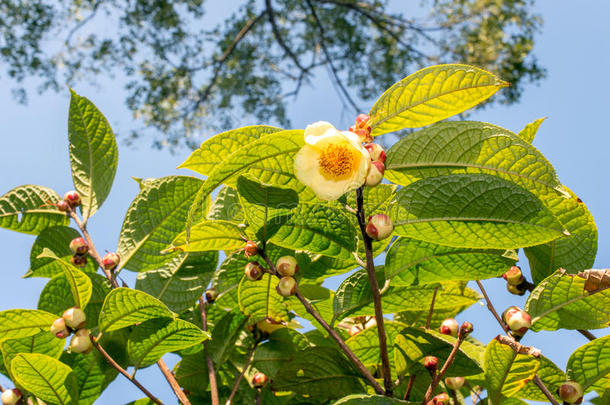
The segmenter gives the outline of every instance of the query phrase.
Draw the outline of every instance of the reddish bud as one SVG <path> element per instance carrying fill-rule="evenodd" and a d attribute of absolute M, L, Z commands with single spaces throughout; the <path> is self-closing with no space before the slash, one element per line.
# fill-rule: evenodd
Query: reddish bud
<path fill-rule="evenodd" d="M 432 401 L 434 405 L 447 405 L 450 403 L 450 399 L 447 393 L 442 393 L 433 397 Z"/>
<path fill-rule="evenodd" d="M 458 333 L 459 325 L 457 321 L 455 319 L 451 318 L 446 318 L 442 323 L 439 328 L 439 332 L 446 335 L 450 335 L 456 337 Z"/>
<path fill-rule="evenodd" d="M 524 280 L 521 270 L 519 266 L 512 266 L 508 271 L 504 273 L 502 277 L 507 281 L 507 283 L 511 284 L 516 286 L 522 283 Z"/>
<path fill-rule="evenodd" d="M 70 242 L 69 246 L 72 251 L 74 254 L 83 255 L 87 253 L 89 248 L 87 242 L 81 237 L 77 237 Z"/>
<path fill-rule="evenodd" d="M 3 405 L 15 405 L 20 401 L 22 397 L 22 393 L 19 389 L 15 388 L 11 389 L 8 389 L 2 392 L 1 399 Z"/>
<path fill-rule="evenodd" d="M 384 150 L 379 144 L 373 143 L 369 143 L 365 145 L 364 146 L 367 151 L 368 151 L 372 161 L 375 162 L 377 161 L 385 164 L 386 158 L 386 154 Z"/>
<path fill-rule="evenodd" d="M 218 291 L 214 288 L 210 288 L 205 291 L 205 298 L 207 302 L 212 303 L 215 301 L 218 295 Z"/>
<path fill-rule="evenodd" d="M 459 331 L 459 336 L 460 338 L 464 338 L 470 334 L 473 330 L 473 325 L 469 322 L 467 321 L 461 324 Z"/>
<path fill-rule="evenodd" d="M 252 381 L 252 385 L 256 388 L 260 388 L 264 387 L 267 383 L 268 382 L 268 378 L 264 373 L 258 372 L 253 376 Z"/>
<path fill-rule="evenodd" d="M 383 214 L 377 214 L 370 217 L 368 223 L 366 227 L 366 233 L 372 238 L 376 240 L 382 240 L 388 237 L 392 234 L 394 227 L 391 220 L 387 215 Z"/>
<path fill-rule="evenodd" d="M 84 327 L 86 320 L 86 316 L 83 310 L 77 307 L 67 309 L 63 314 L 62 317 L 68 327 L 74 330 Z"/>
<path fill-rule="evenodd" d="M 69 350 L 75 353 L 82 353 L 86 354 L 90 352 L 93 346 L 89 335 L 89 331 L 86 329 L 79 329 L 74 335 L 70 341 Z"/>
<path fill-rule="evenodd" d="M 370 119 L 369 115 L 365 114 L 362 113 L 357 116 L 355 120 L 356 124 L 356 126 L 361 127 L 362 127 L 367 125 Z"/>
<path fill-rule="evenodd" d="M 247 278 L 251 281 L 256 281 L 262 278 L 263 274 L 263 270 L 259 263 L 255 261 L 256 262 L 250 262 L 245 265 L 245 271 L 244 271 Z"/>
<path fill-rule="evenodd" d="M 558 390 L 558 394 L 562 400 L 569 404 L 580 404 L 583 399 L 584 391 L 582 387 L 578 382 L 573 381 L 569 381 L 562 384 Z"/>
<path fill-rule="evenodd" d="M 64 194 L 64 199 L 73 209 L 81 204 L 81 199 L 79 193 L 73 190 L 68 192 Z"/>
<path fill-rule="evenodd" d="M 120 261 L 120 258 L 118 254 L 113 252 L 108 252 L 110 253 L 106 253 L 102 259 L 102 263 L 105 270 L 109 270 L 111 271 L 115 269 L 118 265 Z"/>
<path fill-rule="evenodd" d="M 288 276 L 292 277 L 299 271 L 299 267 L 296 259 L 292 256 L 283 256 L 278 259 L 276 263 L 276 268 L 278 272 L 281 276 Z"/>
<path fill-rule="evenodd" d="M 383 179 L 385 170 L 385 165 L 381 162 L 375 161 L 371 163 L 365 182 L 365 186 L 374 187 L 381 183 Z"/>
<path fill-rule="evenodd" d="M 75 267 L 82 268 L 86 266 L 87 262 L 87 257 L 84 255 L 75 255 L 71 257 L 70 261 Z"/>
<path fill-rule="evenodd" d="M 515 285 L 507 282 L 506 286 L 508 291 L 512 294 L 520 296 L 522 296 L 525 294 L 526 290 L 527 289 L 523 288 L 519 285 Z"/>
<path fill-rule="evenodd" d="M 511 331 L 513 335 L 518 336 L 523 336 L 531 326 L 531 316 L 517 307 L 510 307 L 503 313 L 502 317 L 504 321 L 508 327 Z"/>
<path fill-rule="evenodd" d="M 434 356 L 426 356 L 424 359 L 424 366 L 427 370 L 432 371 L 436 371 L 438 367 L 438 358 Z"/>
<path fill-rule="evenodd" d="M 281 278 L 276 288 L 277 293 L 285 297 L 293 295 L 296 291 L 296 280 L 292 277 L 286 276 Z"/>
<path fill-rule="evenodd" d="M 465 381 L 464 377 L 450 377 L 445 379 L 445 384 L 449 389 L 454 390 L 458 390 L 462 388 L 465 382 Z"/>
<path fill-rule="evenodd" d="M 248 258 L 254 256 L 258 254 L 258 247 L 256 243 L 252 241 L 247 241 L 245 246 L 244 249 L 244 254 L 246 258 Z"/>
<path fill-rule="evenodd" d="M 63 317 L 55 320 L 52 324 L 50 328 L 51 333 L 52 333 L 58 338 L 63 339 L 67 337 L 70 333 L 67 328 L 64 318 Z"/>
<path fill-rule="evenodd" d="M 67 212 L 70 207 L 69 203 L 68 202 L 64 200 L 61 200 L 56 203 L 56 205 L 57 209 L 62 212 Z"/>

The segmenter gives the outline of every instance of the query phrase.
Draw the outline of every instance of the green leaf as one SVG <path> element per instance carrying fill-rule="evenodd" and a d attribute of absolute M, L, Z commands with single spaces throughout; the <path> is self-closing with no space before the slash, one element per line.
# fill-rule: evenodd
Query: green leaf
<path fill-rule="evenodd" d="M 370 327 L 362 331 L 346 340 L 346 344 L 365 366 L 375 366 L 381 364 L 381 354 L 379 345 L 378 331 L 376 327 Z M 392 370 L 394 367 L 394 346 L 391 344 L 400 333 L 405 329 L 406 325 L 399 322 L 384 320 L 384 324 L 387 340 L 390 344 L 388 348 L 388 354 Z"/>
<path fill-rule="evenodd" d="M 481 173 L 493 175 L 515 183 L 536 195 L 564 193 L 553 167 L 537 149 L 514 133 L 503 128 L 481 122 L 460 121 L 440 123 L 404 137 L 388 150 L 386 165 L 387 171 L 385 178 L 398 184 L 407 185 L 422 178 L 461 173 Z"/>
<path fill-rule="evenodd" d="M 267 273 L 265 273 L 261 279 L 257 281 L 251 281 L 244 277 L 240 283 L 238 291 L 239 301 L 239 307 L 242 312 L 250 318 L 249 324 L 253 324 L 265 319 L 269 319 L 278 322 L 285 322 L 289 320 L 288 314 L 288 310 L 283 303 L 284 298 L 276 292 L 276 287 L 279 282 L 278 278 Z"/>
<path fill-rule="evenodd" d="M 107 120 L 92 102 L 86 98 L 78 95 L 70 89 L 71 95 L 68 126 L 68 131 L 70 146 L 70 159 L 73 180 L 76 190 L 81 195 L 81 208 L 85 222 L 101 206 L 109 193 L 115 176 L 118 160 L 118 151 L 115 137 Z"/>
<path fill-rule="evenodd" d="M 61 360 L 71 367 L 76 378 L 79 395 L 79 405 L 92 405 L 113 379 L 117 376 L 118 372 L 101 356 L 97 350 L 95 350 L 87 354 L 65 353 Z"/>
<path fill-rule="evenodd" d="M 502 344 L 494 338 L 487 346 L 485 353 L 484 368 L 487 385 L 486 387 L 489 392 L 489 400 L 490 404 L 500 404 L 502 395 L 510 396 L 515 394 L 533 379 L 540 366 L 539 360 L 531 356 L 516 353 L 511 347 Z"/>
<path fill-rule="evenodd" d="M 498 276 L 502 274 L 519 259 L 514 251 L 487 249 L 469 249 L 449 247 L 408 238 L 401 238 L 394 242 L 387 253 L 384 268 L 386 278 L 392 278 L 392 286 L 419 284 L 419 285 L 450 280 L 480 280 Z"/>
<path fill-rule="evenodd" d="M 423 361 L 425 357 L 432 354 L 439 359 L 439 364 L 445 363 L 454 346 L 438 336 L 423 329 L 417 328 L 404 328 L 396 337 L 394 341 L 394 360 L 396 367 L 396 371 L 399 376 L 410 375 L 420 373 L 427 373 Z M 446 373 L 446 377 L 465 376 L 481 373 L 482 370 L 477 362 L 469 357 L 469 355 L 460 347 L 453 363 Z"/>
<path fill-rule="evenodd" d="M 46 248 L 45 248 L 38 258 L 49 258 L 54 260 L 61 265 L 62 269 L 70 287 L 74 301 L 74 306 L 78 307 L 84 310 L 86 307 L 92 294 L 92 284 L 90 279 L 87 274 L 86 274 L 71 264 L 64 261 L 56 256 L 53 252 Z"/>
<path fill-rule="evenodd" d="M 15 376 L 16 383 L 42 400 L 50 404 L 54 404 L 65 405 L 78 403 L 78 390 L 76 384 L 76 380 L 71 368 L 57 360 L 51 357 L 42 354 L 32 353 L 22 353 L 15 356 L 11 363 L 11 368 Z"/>
<path fill-rule="evenodd" d="M 567 368 L 567 372 L 570 379 L 579 382 L 585 390 L 593 385 L 594 383 L 610 374 L 610 335 L 596 339 L 580 347 L 572 353 L 568 361 Z"/>
<path fill-rule="evenodd" d="M 12 309 L 0 312 L 0 340 L 7 339 L 14 339 L 36 335 L 42 330 L 48 330 L 57 316 L 48 312 L 39 310 L 19 309 Z"/>
<path fill-rule="evenodd" d="M 543 202 L 570 233 L 570 236 L 557 239 L 548 243 L 523 249 L 529 261 L 533 281 L 536 285 L 559 268 L 563 268 L 570 273 L 574 273 L 591 268 L 594 263 L 597 250 L 598 234 L 593 217 L 583 202 L 566 187 L 562 186 L 570 198 L 554 195 L 547 195 L 541 198 Z"/>
<path fill-rule="evenodd" d="M 511 249 L 545 243 L 568 234 L 561 224 L 536 196 L 513 183 L 494 176 L 483 174 L 455 174 L 455 175 L 426 178 L 406 186 L 397 193 L 397 205 L 390 211 L 395 227 L 395 233 L 427 242 L 462 248 Z"/>
<path fill-rule="evenodd" d="M 200 343 L 209 338 L 209 334 L 191 323 L 180 319 L 173 320 L 166 318 L 151 319 L 135 327 L 129 337 L 127 344 L 127 351 L 136 369 L 146 367 L 156 362 L 166 353 L 180 350 Z"/>
<path fill-rule="evenodd" d="M 245 219 L 238 195 L 236 190 L 230 187 L 222 187 L 218 193 L 215 199 L 211 205 L 208 214 L 207 219 L 212 220 L 223 220 L 237 222 L 241 222 Z"/>
<path fill-rule="evenodd" d="M 54 226 L 67 226 L 69 223 L 69 219 L 64 212 L 59 211 L 54 204 L 61 199 L 53 190 L 45 187 L 33 185 L 24 185 L 15 188 L 0 197 L 0 227 L 11 230 L 28 234 L 38 235 L 46 228 Z"/>
<path fill-rule="evenodd" d="M 122 260 L 120 266 L 133 271 L 164 270 L 175 271 L 185 259 L 185 254 L 177 252 L 172 254 L 160 254 L 184 229 L 189 209 L 193 202 L 194 196 L 203 183 L 201 180 L 192 177 L 180 176 L 169 176 L 149 181 L 132 202 L 125 217 L 121 230 L 118 247 L 118 253 Z"/>
<path fill-rule="evenodd" d="M 382 94 L 370 110 L 372 135 L 376 136 L 406 128 L 422 127 L 444 119 L 460 113 L 476 105 L 490 97 L 497 91 L 509 85 L 491 73 L 472 66 L 455 64 L 447 64 L 428 67 L 416 72 L 396 83 Z"/>
<path fill-rule="evenodd" d="M 181 387 L 193 393 L 201 394 L 205 394 L 209 381 L 207 364 L 205 354 L 203 350 L 201 350 L 193 354 L 182 356 L 182 358 L 174 371 L 176 378 Z"/>
<path fill-rule="evenodd" d="M 74 298 L 71 292 L 69 283 L 64 274 L 59 274 L 51 279 L 44 287 L 39 297 L 38 308 L 40 310 L 46 311 L 61 317 L 65 310 L 75 306 Z M 86 275 L 90 280 L 92 287 L 92 293 L 87 305 L 84 309 L 86 316 L 86 328 L 91 329 L 97 326 L 100 312 L 106 296 L 111 290 L 111 286 L 108 280 L 99 274 L 87 273 Z"/>
<path fill-rule="evenodd" d="M 52 277 L 59 273 L 63 273 L 63 266 L 55 260 L 51 258 L 39 258 L 39 255 L 46 249 L 50 250 L 65 261 L 68 262 L 73 255 L 69 245 L 72 240 L 81 236 L 79 232 L 75 229 L 63 226 L 57 226 L 44 229 L 38 236 L 33 245 L 30 254 L 30 268 L 23 278 L 32 277 Z M 95 273 L 97 269 L 97 263 L 93 260 L 88 260 L 86 265 L 82 271 Z"/>
<path fill-rule="evenodd" d="M 118 288 L 111 291 L 105 299 L 99 318 L 99 324 L 101 331 L 107 332 L 119 329 L 156 318 L 173 318 L 173 313 L 159 300 L 141 291 L 124 288 Z"/>
<path fill-rule="evenodd" d="M 292 391 L 298 394 L 304 394 L 314 398 L 334 399 L 357 392 L 363 392 L 360 376 L 349 361 L 342 356 L 336 349 L 321 347 L 312 347 L 296 353 L 292 360 L 281 367 L 273 381 L 273 389 L 277 391 Z"/>
<path fill-rule="evenodd" d="M 342 398 L 335 402 L 333 402 L 333 405 L 398 405 L 417 404 L 414 402 L 404 401 L 397 399 L 379 395 L 352 394 Z"/>
<path fill-rule="evenodd" d="M 182 254 L 182 260 L 177 268 L 170 270 L 166 268 L 138 273 L 135 289 L 144 291 L 165 303 L 172 311 L 181 312 L 193 306 L 197 300 L 203 293 L 211 278 L 218 262 L 218 252 L 210 252 Z"/>
<path fill-rule="evenodd" d="M 237 177 L 237 189 L 241 197 L 248 203 L 264 207 L 290 209 L 295 207 L 299 202 L 299 195 L 293 190 L 288 188 L 275 186 L 259 182 L 252 174 L 247 174 Z"/>
<path fill-rule="evenodd" d="M 262 182 L 277 185 L 288 185 L 298 191 L 304 190 L 305 186 L 295 179 L 293 171 L 294 156 L 304 144 L 303 130 L 291 130 L 289 131 L 281 131 L 269 134 L 235 151 L 224 160 L 221 165 L 217 165 L 197 193 L 194 202 L 189 211 L 189 218 L 187 224 L 187 228 L 200 221 L 203 217 L 202 205 L 213 191 L 222 184 L 234 185 L 236 175 L 245 172 L 251 173 Z"/>
<path fill-rule="evenodd" d="M 15 339 L 8 339 L 0 342 L 0 349 L 2 353 L 2 359 L 5 366 L 10 367 L 12 359 L 19 353 L 40 353 L 55 358 L 59 358 L 65 346 L 65 340 L 59 339 L 52 334 L 48 328 L 35 335 L 23 338 Z"/>
<path fill-rule="evenodd" d="M 591 291 L 585 291 L 586 279 L 577 275 L 571 275 L 560 269 L 544 280 L 532 291 L 525 304 L 525 310 L 532 318 L 532 331 L 547 330 L 556 330 L 560 328 L 569 329 L 595 329 L 607 327 L 610 321 L 610 289 L 606 287 Z M 604 270 L 597 270 L 596 272 L 604 272 Z"/>
<path fill-rule="evenodd" d="M 225 315 L 214 327 L 212 330 L 212 338 L 207 347 L 209 353 L 212 359 L 217 366 L 224 364 L 235 347 L 236 342 L 243 331 L 248 319 L 249 318 L 236 310 L 233 310 Z"/>
<path fill-rule="evenodd" d="M 166 251 L 198 252 L 216 250 L 225 250 L 232 251 L 244 246 L 244 240 L 241 235 L 244 233 L 238 225 L 231 222 L 223 221 L 203 221 L 191 227 L 189 236 L 186 231 L 179 234 L 173 241 Z"/>
<path fill-rule="evenodd" d="M 284 364 L 291 360 L 298 351 L 308 348 L 310 344 L 307 338 L 291 328 L 281 328 L 270 334 L 268 341 L 257 346 L 252 359 L 252 366 L 264 373 L 273 381 L 277 372 Z"/>
<path fill-rule="evenodd" d="M 540 367 L 536 373 L 558 402 L 561 402 L 557 394 L 557 390 L 566 380 L 566 375 L 554 363 L 544 356 L 539 357 Z M 511 396 L 518 398 L 536 401 L 541 401 L 545 402 L 549 400 L 533 381 L 529 381 L 523 388 Z"/>
<path fill-rule="evenodd" d="M 203 175 L 209 175 L 219 166 L 221 166 L 229 155 L 268 134 L 282 131 L 282 129 L 270 126 L 259 125 L 239 128 L 218 134 L 205 141 L 201 144 L 200 148 L 191 153 L 185 162 L 181 164 L 178 168 L 186 168 Z"/>
<path fill-rule="evenodd" d="M 545 121 L 547 117 L 543 117 L 536 120 L 528 124 L 519 132 L 519 136 L 527 142 L 532 143 L 534 139 L 541 124 Z"/>

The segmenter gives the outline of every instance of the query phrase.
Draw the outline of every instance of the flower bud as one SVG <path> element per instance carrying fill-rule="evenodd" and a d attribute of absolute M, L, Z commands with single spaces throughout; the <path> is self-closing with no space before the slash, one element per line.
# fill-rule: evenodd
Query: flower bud
<path fill-rule="evenodd" d="M 120 258 L 118 254 L 113 252 L 107 252 L 102 259 L 102 263 L 105 270 L 109 270 L 111 271 L 115 269 L 118 265 L 120 261 Z"/>
<path fill-rule="evenodd" d="M 268 378 L 264 373 L 258 372 L 253 376 L 252 381 L 252 385 L 256 388 L 260 388 L 264 387 L 267 383 L 268 382 Z"/>
<path fill-rule="evenodd" d="M 583 399 L 584 391 L 582 387 L 578 382 L 573 381 L 569 381 L 564 383 L 560 386 L 558 390 L 558 394 L 562 400 L 569 404 L 580 404 Z"/>
<path fill-rule="evenodd" d="M 276 288 L 277 293 L 285 297 L 293 295 L 296 291 L 296 280 L 292 277 L 286 276 L 281 278 Z"/>
<path fill-rule="evenodd" d="M 70 333 L 67 328 L 66 325 L 64 318 L 63 317 L 55 320 L 52 324 L 50 328 L 51 333 L 52 333 L 58 338 L 63 339 L 67 337 Z"/>
<path fill-rule="evenodd" d="M 504 321 L 508 327 L 511 331 L 513 335 L 518 336 L 523 336 L 531 326 L 531 316 L 517 307 L 510 307 L 503 313 L 502 317 Z"/>
<path fill-rule="evenodd" d="M 75 255 L 71 257 L 70 261 L 75 267 L 82 268 L 86 266 L 87 262 L 87 257 L 84 255 Z"/>
<path fill-rule="evenodd" d="M 62 317 L 64 320 L 66 325 L 70 328 L 74 330 L 84 327 L 86 320 L 86 316 L 83 310 L 77 307 L 67 309 L 63 314 Z"/>
<path fill-rule="evenodd" d="M 524 280 L 521 269 L 519 266 L 512 266 L 509 270 L 504 273 L 502 277 L 510 284 L 517 285 L 521 284 Z"/>
<path fill-rule="evenodd" d="M 370 217 L 368 223 L 366 227 L 366 233 L 372 238 L 376 240 L 382 240 L 388 237 L 392 234 L 394 227 L 391 220 L 388 215 L 382 214 L 377 214 Z"/>
<path fill-rule="evenodd" d="M 259 263 L 255 261 L 256 262 L 250 262 L 245 265 L 245 274 L 247 278 L 251 281 L 256 281 L 262 278 L 263 274 L 263 270 Z"/>
<path fill-rule="evenodd" d="M 507 289 L 510 293 L 515 295 L 522 296 L 525 294 L 526 290 L 526 289 L 521 287 L 521 285 L 515 285 L 507 282 L 507 286 L 506 284 Z"/>
<path fill-rule="evenodd" d="M 439 328 L 439 332 L 446 335 L 450 335 L 456 337 L 458 333 L 459 326 L 457 321 L 455 319 L 451 318 L 446 318 L 442 323 Z"/>
<path fill-rule="evenodd" d="M 368 124 L 370 117 L 365 114 L 359 114 L 356 118 L 354 126 L 350 127 L 349 131 L 356 133 L 359 137 L 362 142 L 371 142 L 373 139 L 371 135 L 371 128 Z"/>
<path fill-rule="evenodd" d="M 458 390 L 462 388 L 465 382 L 465 381 L 464 377 L 450 377 L 445 379 L 445 384 L 449 389 L 454 390 Z"/>
<path fill-rule="evenodd" d="M 357 128 L 358 127 L 362 127 L 367 126 L 370 119 L 369 115 L 362 113 L 358 115 L 355 120 Z"/>
<path fill-rule="evenodd" d="M 78 353 L 82 353 L 86 354 L 90 352 L 93 346 L 89 335 L 89 331 L 86 329 L 79 329 L 72 338 L 70 342 L 69 348 L 71 352 Z"/>
<path fill-rule="evenodd" d="M 442 393 L 433 397 L 432 401 L 434 405 L 447 405 L 450 403 L 450 399 L 447 393 Z"/>
<path fill-rule="evenodd" d="M 244 249 L 244 254 L 246 258 L 249 258 L 258 254 L 258 247 L 256 243 L 252 241 L 247 241 L 245 246 Z"/>
<path fill-rule="evenodd" d="M 424 359 L 424 366 L 427 370 L 432 371 L 436 371 L 438 366 L 438 358 L 434 356 L 426 356 Z"/>
<path fill-rule="evenodd" d="M 83 255 L 87 253 L 89 248 L 87 242 L 81 237 L 77 237 L 70 242 L 69 246 L 72 251 L 74 254 Z"/>
<path fill-rule="evenodd" d="M 61 200 L 56 203 L 56 205 L 57 209 L 62 212 L 67 212 L 70 207 L 69 203 L 68 202 L 64 200 Z"/>
<path fill-rule="evenodd" d="M 361 332 L 363 330 L 361 325 L 357 324 L 354 324 L 349 330 L 348 332 L 350 336 L 354 336 Z"/>
<path fill-rule="evenodd" d="M 215 301 L 218 295 L 218 291 L 214 288 L 210 288 L 205 291 L 205 298 L 207 302 L 212 303 Z"/>
<path fill-rule="evenodd" d="M 372 161 L 375 162 L 380 162 L 385 164 L 386 158 L 386 154 L 384 150 L 379 144 L 373 143 L 369 143 L 363 146 L 368 150 L 366 151 L 368 151 Z"/>
<path fill-rule="evenodd" d="M 73 191 L 69 191 L 64 195 L 64 199 L 70 206 L 70 207 L 74 208 L 80 205 L 81 204 L 81 200 L 80 196 L 77 191 L 71 190 Z"/>
<path fill-rule="evenodd" d="M 385 165 L 381 162 L 375 161 L 371 163 L 365 182 L 365 186 L 374 187 L 381 183 L 383 179 L 385 169 Z"/>
<path fill-rule="evenodd" d="M 15 405 L 20 401 L 22 397 L 22 393 L 19 389 L 15 388 L 11 389 L 8 389 L 2 392 L 1 399 L 3 405 Z"/>
<path fill-rule="evenodd" d="M 461 324 L 459 331 L 459 338 L 463 338 L 462 339 L 469 335 L 473 330 L 473 325 L 469 322 L 467 321 Z"/>
<path fill-rule="evenodd" d="M 276 263 L 276 268 L 278 272 L 281 276 L 293 276 L 299 271 L 299 267 L 296 259 L 292 256 L 283 256 L 278 259 Z"/>

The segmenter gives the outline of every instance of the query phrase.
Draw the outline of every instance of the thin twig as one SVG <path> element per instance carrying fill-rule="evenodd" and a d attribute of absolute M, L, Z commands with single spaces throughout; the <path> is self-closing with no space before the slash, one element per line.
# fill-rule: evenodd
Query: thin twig
<path fill-rule="evenodd" d="M 540 389 L 553 405 L 559 405 L 559 404 L 543 382 L 537 374 L 536 374 L 533 379 L 534 384 L 538 386 L 539 390 Z"/>
<path fill-rule="evenodd" d="M 305 308 L 307 312 L 313 316 L 316 320 L 329 334 L 336 342 L 347 357 L 368 381 L 373 387 L 377 394 L 383 395 L 384 391 L 374 377 L 349 348 L 333 328 L 329 326 L 316 310 L 312 307 L 308 300 L 299 292 L 297 288 L 295 295 Z M 269 267 L 269 271 L 275 276 L 279 276 L 276 268 L 273 262 L 270 260 L 265 251 L 259 251 L 259 255 L 263 258 Z"/>
<path fill-rule="evenodd" d="M 241 372 L 234 385 L 230 395 L 226 403 L 226 405 L 231 405 L 233 399 L 237 392 L 239 386 L 249 366 L 253 356 L 255 350 L 257 346 L 256 343 L 252 348 L 249 353 L 246 361 Z"/>
<path fill-rule="evenodd" d="M 177 381 L 174 375 L 161 358 L 157 363 L 159 368 L 174 392 L 180 402 L 184 405 L 191 405 L 191 404 L 185 393 L 183 391 Z"/>
<path fill-rule="evenodd" d="M 207 339 L 203 341 L 204 353 L 208 370 L 208 376 L 210 384 L 212 405 L 219 405 L 219 398 L 217 381 L 213 362 L 209 354 L 207 346 Z M 202 296 L 199 299 L 200 311 L 202 319 L 202 327 L 203 331 L 207 331 L 207 319 L 206 304 Z"/>
<path fill-rule="evenodd" d="M 440 286 L 437 286 L 434 291 L 429 310 L 425 326 L 425 329 L 430 329 L 430 326 L 433 314 L 434 309 L 435 301 L 439 287 Z"/>
<path fill-rule="evenodd" d="M 498 314 L 490 300 L 482 284 L 479 280 L 475 280 L 484 297 L 486 301 L 489 310 L 494 316 L 504 331 L 508 334 L 509 330 L 507 326 Z"/>
<path fill-rule="evenodd" d="M 471 394 L 471 400 L 472 398 L 473 405 L 476 405 L 476 403 L 481 401 L 481 399 L 478 392 L 466 381 L 465 380 L 465 385 L 468 389 Z M 476 396 L 476 400 L 475 401 L 475 397 L 474 396 Z M 472 394 L 474 394 L 474 395 L 473 397 Z"/>
<path fill-rule="evenodd" d="M 362 186 L 356 190 L 358 217 L 358 221 L 364 243 L 366 255 L 367 272 L 373 298 L 378 333 L 380 353 L 382 364 L 384 381 L 385 395 L 392 396 L 393 385 L 391 379 L 391 373 L 387 343 L 387 336 L 385 331 L 381 297 L 376 276 L 372 245 L 372 241 L 366 232 L 366 227 Z"/>
<path fill-rule="evenodd" d="M 416 374 L 412 374 L 409 378 L 408 384 L 407 387 L 403 400 L 408 401 L 410 397 L 411 392 L 415 382 Z"/>
<path fill-rule="evenodd" d="M 302 66 L 298 58 L 290 48 L 285 42 L 277 25 L 274 12 L 272 5 L 271 0 L 265 0 L 265 6 L 269 22 L 272 28 L 273 35 L 280 46 L 284 51 L 290 58 L 301 72 L 306 73 L 307 69 Z"/>
<path fill-rule="evenodd" d="M 90 338 L 93 345 L 108 362 L 108 363 L 126 378 L 130 381 L 139 389 L 149 398 L 155 403 L 159 405 L 163 405 L 163 403 L 158 399 L 143 386 L 139 382 L 136 378 L 131 376 L 103 349 L 94 336 L 90 334 Z"/>
<path fill-rule="evenodd" d="M 511 337 L 503 335 L 497 335 L 496 340 L 500 343 L 511 347 L 515 353 L 519 354 L 530 355 L 537 358 L 541 357 L 541 350 L 534 347 L 528 346 L 523 345 L 515 340 Z"/>
<path fill-rule="evenodd" d="M 424 399 L 423 404 L 427 404 L 430 400 L 434 391 L 446 372 L 453 362 L 458 352 L 459 348 L 461 344 L 464 340 L 465 336 L 460 333 L 456 341 L 453 346 L 453 348 L 444 364 L 436 376 L 433 377 L 432 381 L 429 386 Z"/>
<path fill-rule="evenodd" d="M 595 340 L 596 338 L 597 337 L 590 332 L 591 331 L 580 329 L 576 330 L 584 336 L 591 341 Z"/>

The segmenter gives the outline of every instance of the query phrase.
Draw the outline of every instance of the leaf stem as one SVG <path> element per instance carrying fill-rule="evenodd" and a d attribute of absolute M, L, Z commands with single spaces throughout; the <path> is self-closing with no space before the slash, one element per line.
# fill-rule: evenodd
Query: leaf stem
<path fill-rule="evenodd" d="M 403 400 L 408 401 L 410 397 L 411 392 L 415 382 L 416 374 L 412 374 L 409 378 L 408 384 L 407 387 Z"/>
<path fill-rule="evenodd" d="M 237 392 L 239 386 L 249 366 L 253 356 L 255 350 L 257 346 L 257 344 L 255 344 L 252 348 L 249 353 L 246 361 L 240 374 L 236 380 L 230 395 L 225 405 L 231 405 L 233 399 Z"/>
<path fill-rule="evenodd" d="M 591 341 L 595 340 L 596 338 L 597 337 L 590 332 L 591 331 L 580 329 L 576 330 L 584 336 Z"/>
<path fill-rule="evenodd" d="M 425 329 L 430 329 L 430 326 L 433 314 L 434 309 L 435 301 L 439 287 L 440 286 L 437 286 L 434 291 L 430 306 L 429 312 L 427 318 L 425 326 Z"/>
<path fill-rule="evenodd" d="M 382 395 L 384 394 L 384 390 L 375 379 L 373 375 L 369 371 L 349 348 L 335 330 L 331 327 L 328 324 L 312 306 L 309 302 L 300 292 L 297 288 L 295 295 L 305 308 L 307 312 L 313 316 L 316 320 L 328 333 L 332 339 L 336 341 L 336 342 L 344 353 L 365 378 L 373 387 L 376 393 Z M 271 273 L 279 277 L 277 270 L 272 262 L 264 251 L 259 251 L 259 255 L 263 258 L 269 267 Z"/>
<path fill-rule="evenodd" d="M 220 405 L 217 381 L 213 362 L 209 354 L 207 344 L 207 339 L 203 341 L 204 353 L 206 361 L 208 372 L 208 376 L 210 384 L 211 395 L 212 405 Z M 199 298 L 200 311 L 202 318 L 202 330 L 207 332 L 207 317 L 206 304 L 204 301 L 203 297 Z"/>
<path fill-rule="evenodd" d="M 442 379 L 444 375 L 455 359 L 457 355 L 459 348 L 461 344 L 464 340 L 466 336 L 460 333 L 456 341 L 453 346 L 453 348 L 449 355 L 447 359 L 438 373 L 433 377 L 432 381 L 429 386 L 424 399 L 423 404 L 427 404 L 431 399 L 433 393 L 439 383 Z"/>
<path fill-rule="evenodd" d="M 372 245 L 372 240 L 366 232 L 366 227 L 363 196 L 363 188 L 361 187 L 356 190 L 358 221 L 361 232 L 363 238 L 366 255 L 366 268 L 373 298 L 378 333 L 379 343 L 383 372 L 385 395 L 391 397 L 393 389 L 387 343 L 387 336 L 385 331 L 381 297 L 376 276 Z"/>
<path fill-rule="evenodd" d="M 559 405 L 559 404 L 543 382 L 537 374 L 536 374 L 533 379 L 534 384 L 538 386 L 538 387 L 549 400 L 553 405 Z"/>
<path fill-rule="evenodd" d="M 494 316 L 504 331 L 508 334 L 509 330 L 507 326 L 498 314 L 490 300 L 489 297 L 480 280 L 476 280 L 476 282 L 484 297 L 486 301 L 487 305 L 487 307 L 489 310 Z"/>
<path fill-rule="evenodd" d="M 139 389 L 149 398 L 155 403 L 159 405 L 163 405 L 163 403 L 145 388 L 136 378 L 131 376 L 103 349 L 94 336 L 90 334 L 90 338 L 93 345 L 108 362 L 108 363 L 126 378 L 130 381 Z"/>

